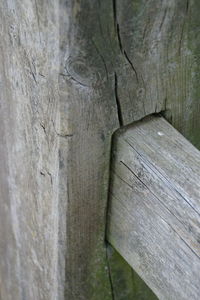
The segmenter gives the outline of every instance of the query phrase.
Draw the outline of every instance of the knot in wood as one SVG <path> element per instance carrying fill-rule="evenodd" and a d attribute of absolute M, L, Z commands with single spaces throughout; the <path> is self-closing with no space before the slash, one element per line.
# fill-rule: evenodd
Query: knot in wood
<path fill-rule="evenodd" d="M 65 66 L 66 77 L 67 76 L 69 76 L 71 80 L 75 81 L 79 85 L 87 87 L 91 87 L 95 86 L 99 84 L 101 78 L 100 73 L 95 70 L 92 66 L 92 61 L 90 64 L 85 58 L 80 56 L 76 57 L 74 57 L 70 56 L 67 60 Z"/>

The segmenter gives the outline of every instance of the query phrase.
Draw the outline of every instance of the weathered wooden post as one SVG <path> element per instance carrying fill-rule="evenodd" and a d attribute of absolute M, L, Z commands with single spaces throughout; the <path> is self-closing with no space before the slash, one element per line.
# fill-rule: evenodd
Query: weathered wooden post
<path fill-rule="evenodd" d="M 4 1 L 0 2 L 0 299 L 4 300 L 47 299 L 58 299 L 58 266 L 57 262 L 59 242 L 58 233 L 58 227 L 59 215 L 58 211 L 59 201 L 59 186 L 58 182 L 59 170 L 59 159 L 58 155 L 59 145 L 59 137 L 56 132 L 59 125 L 59 108 L 58 85 L 59 59 L 59 10 L 57 1 Z"/>
<path fill-rule="evenodd" d="M 0 154 L 1 167 L 0 172 L 0 294 L 2 299 L 32 299 L 109 300 L 134 299 L 134 289 L 127 295 L 122 289 L 116 288 L 115 274 L 117 262 L 107 251 L 105 240 L 106 217 L 108 193 L 111 140 L 114 132 L 118 129 L 153 113 L 163 112 L 166 118 L 187 138 L 200 148 L 199 130 L 200 126 L 199 77 L 199 20 L 200 2 L 196 0 L 148 0 L 103 0 L 99 1 L 81 0 L 35 0 L 3 0 L 0 4 L 0 99 L 0 129 L 1 133 Z M 122 277 L 127 267 L 121 265 L 117 271 Z M 123 282 L 132 282 L 131 275 L 124 278 Z"/>

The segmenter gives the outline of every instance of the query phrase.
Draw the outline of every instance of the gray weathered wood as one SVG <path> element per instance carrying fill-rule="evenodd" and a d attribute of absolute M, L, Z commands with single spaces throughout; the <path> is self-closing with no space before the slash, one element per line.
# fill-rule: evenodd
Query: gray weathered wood
<path fill-rule="evenodd" d="M 34 299 L 53 300 L 58 299 L 58 270 L 57 266 L 58 246 L 58 222 L 59 218 L 58 209 L 58 155 L 59 137 L 56 132 L 59 126 L 58 85 L 59 53 L 59 36 L 58 27 L 59 15 L 58 2 L 53 0 L 32 1 L 30 0 L 10 1 L 2 0 L 0 4 L 0 270 L 0 300 L 19 300 Z"/>
<path fill-rule="evenodd" d="M 1 231 L 2 248 L 1 273 L 3 287 L 2 292 L 16 298 L 22 293 L 30 299 L 51 298 L 58 292 L 58 299 L 64 299 L 64 288 L 67 297 L 71 299 L 112 299 L 112 290 L 110 284 L 104 240 L 105 218 L 109 172 L 109 154 L 112 134 L 120 125 L 125 125 L 151 113 L 167 109 L 167 116 L 176 127 L 198 144 L 199 140 L 199 105 L 198 80 L 199 60 L 198 44 L 199 0 L 162 1 L 158 0 L 103 0 L 99 1 L 83 0 L 66 1 L 22 0 L 4 0 L 0 2 L 1 13 L 0 26 L 1 44 L 0 54 L 1 70 L 1 159 L 2 167 L 0 171 L 2 188 Z M 20 231 L 16 240 L 10 237 L 18 219 Z M 17 204 L 17 218 L 12 217 L 13 202 Z M 9 185 L 17 180 L 17 191 Z M 30 225 L 32 231 L 37 232 L 35 240 L 29 230 Z M 53 180 L 53 192 L 51 188 L 50 173 Z M 15 270 L 10 277 L 11 264 Z M 28 261 L 21 259 L 26 256 L 31 257 Z M 34 221 L 29 225 L 31 213 Z M 60 92 L 58 96 L 58 72 Z M 18 202 L 10 201 L 17 196 Z M 13 179 L 8 183 L 9 173 Z M 60 58 L 57 50 L 60 43 Z M 36 266 L 39 260 L 42 268 Z M 33 206 L 33 202 L 38 204 L 38 208 Z M 8 241 L 4 241 L 5 231 Z M 30 249 L 34 249 L 34 254 L 30 254 Z M 43 237 L 48 236 L 47 241 Z"/>
<path fill-rule="evenodd" d="M 116 21 L 118 29 L 118 40 L 122 50 L 121 61 L 117 67 L 117 92 L 122 113 L 123 124 L 128 124 L 133 121 L 152 112 L 164 111 L 165 116 L 170 122 L 176 128 L 189 140 L 200 149 L 200 103 L 199 99 L 200 89 L 199 81 L 200 67 L 200 30 L 199 32 L 200 20 L 199 16 L 200 8 L 200 0 L 166 0 L 162 1 L 158 0 L 115 0 Z M 127 268 L 121 265 L 121 272 L 118 271 L 118 276 L 122 276 Z M 135 297 L 133 293 L 125 300 L 131 300 Z M 116 264 L 119 264 L 116 257 Z M 119 296 L 116 294 L 116 300 Z"/>
<path fill-rule="evenodd" d="M 108 300 L 112 299 L 112 292 L 110 284 L 105 245 L 105 218 L 109 173 L 110 148 L 112 132 L 119 127 L 119 124 L 114 89 L 114 78 L 113 65 L 114 57 L 110 61 L 110 44 L 108 27 L 112 35 L 114 30 L 111 1 L 71 1 L 67 2 L 63 0 L 60 4 L 60 36 L 61 60 L 59 85 L 60 91 L 61 121 L 61 129 L 62 137 L 60 141 L 60 200 L 64 205 L 62 230 L 66 231 L 66 240 L 63 236 L 66 247 L 63 257 L 66 261 L 65 276 L 66 276 L 65 289 L 66 298 L 72 300 L 83 299 L 100 300 L 104 299 Z M 103 29 L 104 36 L 100 33 Z"/>
<path fill-rule="evenodd" d="M 110 242 L 145 281 L 160 299 L 199 299 L 200 295 L 200 237 L 200 152 L 169 124 L 162 117 L 149 117 L 117 133 L 115 137 L 113 152 L 113 160 L 111 172 L 110 203 L 109 208 L 107 237 Z"/>
<path fill-rule="evenodd" d="M 122 54 L 125 52 L 129 61 L 122 55 L 122 64 L 118 65 L 117 73 L 118 81 L 118 87 L 117 91 L 123 117 L 124 124 L 127 124 L 151 112 L 155 112 L 164 111 L 165 116 L 170 122 L 177 129 L 189 140 L 200 149 L 200 103 L 199 99 L 200 91 L 199 79 L 200 69 L 200 30 L 199 32 L 200 20 L 199 16 L 200 8 L 200 0 L 166 0 L 162 1 L 158 0 L 115 0 L 116 16 L 118 27 L 119 44 L 121 44 Z M 118 271 L 118 276 L 122 276 L 127 268 L 121 264 L 121 272 Z M 134 296 L 134 293 L 127 298 L 127 294 L 125 299 L 132 300 Z M 112 263 L 118 264 L 117 258 Z M 125 69 L 126 62 L 130 67 Z M 135 70 L 131 69 L 130 61 Z"/>

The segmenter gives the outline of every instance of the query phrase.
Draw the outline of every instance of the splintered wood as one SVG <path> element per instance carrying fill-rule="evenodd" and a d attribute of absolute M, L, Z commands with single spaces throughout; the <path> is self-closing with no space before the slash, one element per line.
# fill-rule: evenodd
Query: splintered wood
<path fill-rule="evenodd" d="M 161 117 L 149 117 L 132 126 L 117 132 L 114 141 L 111 174 L 111 180 L 108 218 L 107 237 L 109 241 L 144 280 L 160 299 L 200 299 L 200 293 L 200 173 L 200 152 L 169 124 Z"/>

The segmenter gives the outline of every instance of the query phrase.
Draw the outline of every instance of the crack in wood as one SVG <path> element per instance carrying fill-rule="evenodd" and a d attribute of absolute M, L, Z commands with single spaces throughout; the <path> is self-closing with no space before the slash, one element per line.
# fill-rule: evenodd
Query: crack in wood
<path fill-rule="evenodd" d="M 123 125 L 123 117 L 122 112 L 121 105 L 118 95 L 118 79 L 116 71 L 114 74 L 114 87 L 115 97 L 117 109 L 117 113 L 120 127 L 124 126 Z"/>
<path fill-rule="evenodd" d="M 108 272 L 109 279 L 111 291 L 111 294 L 112 300 L 115 300 L 114 288 L 113 286 L 112 277 L 111 273 L 112 274 L 110 266 L 110 264 L 108 256 L 108 250 L 109 252 L 108 247 L 106 244 L 106 257 Z"/>
<path fill-rule="evenodd" d="M 126 51 L 124 49 L 124 54 L 126 59 L 131 67 L 135 75 L 137 82 L 138 84 L 139 82 L 139 80 L 137 72 L 132 62 L 129 58 Z"/>
<path fill-rule="evenodd" d="M 151 164 L 145 156 L 145 158 L 136 150 L 132 144 L 131 144 L 126 140 L 125 140 L 130 147 L 138 154 L 146 165 L 147 166 L 151 169 L 151 171 L 161 178 L 163 180 L 168 184 L 169 188 L 170 188 L 177 192 L 182 199 L 200 216 L 200 214 L 185 196 L 182 195 L 174 185 L 170 182 L 168 178 L 161 173 L 156 167 L 156 166 Z"/>

